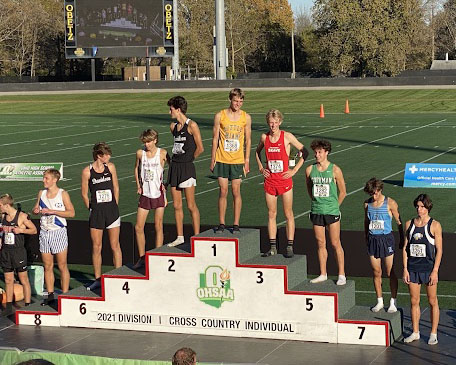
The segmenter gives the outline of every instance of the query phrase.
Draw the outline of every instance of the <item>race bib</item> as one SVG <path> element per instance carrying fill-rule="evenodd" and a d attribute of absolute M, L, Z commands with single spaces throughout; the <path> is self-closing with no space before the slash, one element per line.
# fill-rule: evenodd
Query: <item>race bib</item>
<path fill-rule="evenodd" d="M 240 146 L 239 140 L 233 139 L 226 139 L 224 142 L 224 150 L 227 152 L 235 152 L 239 150 Z"/>
<path fill-rule="evenodd" d="M 413 257 L 426 257 L 426 245 L 424 244 L 411 244 L 410 247 L 410 256 Z"/>
<path fill-rule="evenodd" d="M 15 234 L 11 232 L 4 234 L 4 244 L 9 245 L 14 245 L 15 243 Z"/>
<path fill-rule="evenodd" d="M 313 187 L 313 193 L 314 197 L 329 197 L 329 193 L 330 189 L 329 184 L 314 184 Z"/>
<path fill-rule="evenodd" d="M 177 155 L 181 154 L 185 154 L 185 152 L 183 148 L 184 144 L 185 143 L 181 143 L 175 142 L 173 146 L 172 153 Z"/>
<path fill-rule="evenodd" d="M 382 220 L 371 220 L 369 224 L 369 230 L 384 230 L 384 221 Z"/>
<path fill-rule="evenodd" d="M 111 190 L 107 189 L 108 190 L 100 190 L 96 191 L 96 197 L 97 203 L 107 203 L 112 201 L 112 194 Z"/>
<path fill-rule="evenodd" d="M 268 162 L 268 166 L 269 170 L 273 173 L 278 173 L 283 172 L 283 161 L 281 160 L 269 160 Z"/>
<path fill-rule="evenodd" d="M 44 215 L 46 216 L 42 216 L 41 218 L 44 226 L 53 225 L 55 220 L 55 215 Z"/>
<path fill-rule="evenodd" d="M 148 169 L 144 170 L 144 181 L 146 182 L 153 181 L 154 179 L 154 171 L 152 170 L 146 170 Z"/>

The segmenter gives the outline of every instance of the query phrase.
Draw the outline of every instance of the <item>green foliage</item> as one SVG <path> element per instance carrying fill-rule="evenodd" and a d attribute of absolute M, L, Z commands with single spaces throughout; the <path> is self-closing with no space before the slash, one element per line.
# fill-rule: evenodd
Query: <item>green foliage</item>
<path fill-rule="evenodd" d="M 417 32 L 424 29 L 423 15 L 418 0 L 349 0 L 316 0 L 314 8 L 314 18 L 319 39 L 326 62 L 327 71 L 334 76 L 393 76 L 406 69 L 407 57 L 415 53 L 413 39 Z"/>

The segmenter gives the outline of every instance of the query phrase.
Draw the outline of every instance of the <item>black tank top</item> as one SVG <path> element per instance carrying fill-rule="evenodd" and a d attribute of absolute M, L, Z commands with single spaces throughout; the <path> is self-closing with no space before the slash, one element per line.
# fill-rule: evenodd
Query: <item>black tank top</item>
<path fill-rule="evenodd" d="M 104 171 L 101 173 L 96 172 L 92 165 L 90 165 L 89 189 L 91 193 L 91 199 L 90 206 L 92 209 L 113 204 L 117 204 L 115 200 L 114 193 L 112 178 L 112 175 L 107 165 L 108 164 L 104 164 Z"/>
<path fill-rule="evenodd" d="M 413 220 L 409 228 L 406 233 L 407 234 L 408 242 L 406 249 L 408 259 L 407 260 L 407 266 L 409 271 L 418 272 L 428 272 L 433 270 L 435 259 L 435 251 L 434 236 L 431 234 L 430 229 L 433 219 L 431 218 L 425 226 L 421 227 L 416 227 Z"/>
<path fill-rule="evenodd" d="M 2 247 L 7 248 L 11 248 L 24 247 L 24 245 L 25 239 L 24 234 L 19 234 L 9 233 L 3 232 Z M 20 212 L 18 209 L 14 218 L 10 223 L 6 219 L 6 215 L 7 214 L 3 215 L 2 224 L 4 226 L 11 226 L 13 227 L 18 226 L 18 220 Z M 11 242 L 11 238 L 8 238 L 7 235 L 13 235 L 14 237 L 14 244 L 7 244 L 7 242 Z"/>
<path fill-rule="evenodd" d="M 180 131 L 177 130 L 179 122 L 175 124 L 174 128 L 172 133 L 174 138 L 174 143 L 172 153 L 172 161 L 181 163 L 188 162 L 192 162 L 194 159 L 194 153 L 196 149 L 196 144 L 193 135 L 188 132 L 188 126 L 190 119 L 187 119 L 184 125 Z"/>

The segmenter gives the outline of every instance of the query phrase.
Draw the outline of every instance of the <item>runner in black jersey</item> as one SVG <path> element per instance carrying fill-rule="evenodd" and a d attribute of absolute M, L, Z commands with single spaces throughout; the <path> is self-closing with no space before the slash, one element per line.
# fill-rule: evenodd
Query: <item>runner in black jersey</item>
<path fill-rule="evenodd" d="M 93 290 L 101 287 L 101 271 L 102 259 L 101 255 L 102 245 L 103 230 L 107 228 L 110 243 L 113 254 L 113 261 L 116 268 L 122 266 L 122 254 L 119 241 L 120 227 L 120 218 L 118 206 L 119 198 L 119 189 L 116 170 L 114 164 L 109 161 L 112 154 L 110 147 L 105 142 L 99 142 L 93 146 L 93 155 L 94 163 L 84 168 L 82 175 L 82 179 L 81 192 L 84 203 L 90 211 L 89 223 L 92 242 L 93 246 L 92 253 L 92 258 L 94 270 L 95 280 L 91 285 L 87 286 L 87 290 Z M 90 200 L 89 202 L 88 194 L 90 190 Z"/>
<path fill-rule="evenodd" d="M 6 316 L 12 314 L 12 306 L 14 286 L 14 275 L 15 271 L 18 273 L 19 279 L 23 287 L 24 294 L 25 306 L 31 304 L 31 289 L 27 273 L 27 254 L 24 245 L 24 234 L 28 234 L 32 235 L 38 233 L 35 226 L 25 213 L 19 211 L 14 208 L 14 200 L 9 194 L 0 196 L 0 207 L 2 231 L 0 233 L 1 241 L 0 262 L 5 278 L 6 302 L 6 308 L 2 312 L 2 316 Z"/>
<path fill-rule="evenodd" d="M 439 222 L 430 217 L 429 214 L 433 206 L 432 201 L 427 194 L 420 194 L 414 201 L 414 205 L 417 211 L 418 217 L 406 222 L 406 228 L 405 243 L 403 249 L 403 281 L 408 284 L 411 303 L 411 314 L 413 333 L 403 340 L 407 343 L 420 339 L 419 323 L 420 317 L 420 300 L 421 284 L 425 284 L 429 304 L 431 308 L 431 331 L 428 343 L 430 345 L 434 345 L 438 343 L 437 336 L 437 330 L 439 319 L 439 308 L 437 294 L 438 272 L 442 257 L 442 228 Z"/>
<path fill-rule="evenodd" d="M 184 243 L 183 225 L 182 189 L 185 191 L 186 202 L 192 218 L 192 223 L 195 235 L 200 233 L 200 214 L 195 201 L 196 171 L 193 162 L 204 150 L 200 132 L 197 123 L 189 119 L 185 114 L 187 110 L 187 103 L 185 99 L 179 95 L 170 99 L 168 102 L 171 118 L 177 121 L 170 124 L 170 130 L 174 137 L 173 154 L 171 160 L 168 176 L 168 183 L 171 187 L 175 215 L 177 234 L 177 239 L 167 245 L 172 247 Z"/>

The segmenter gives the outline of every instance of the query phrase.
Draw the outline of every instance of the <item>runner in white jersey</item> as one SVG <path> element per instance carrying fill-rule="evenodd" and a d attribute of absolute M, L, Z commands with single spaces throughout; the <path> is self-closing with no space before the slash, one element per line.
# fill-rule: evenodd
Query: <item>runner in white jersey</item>
<path fill-rule="evenodd" d="M 54 254 L 60 271 L 62 292 L 66 293 L 69 289 L 70 274 L 67 265 L 68 237 L 66 228 L 67 224 L 66 218 L 74 217 L 75 213 L 74 208 L 68 193 L 64 190 L 59 188 L 57 184 L 61 176 L 59 171 L 55 169 L 47 169 L 43 175 L 43 184 L 45 189 L 39 192 L 37 201 L 33 209 L 33 214 L 41 214 L 40 223 L 40 233 L 39 238 L 41 255 L 44 266 L 45 283 L 48 294 L 47 298 L 43 300 L 42 305 L 46 305 L 50 304 L 55 300 L 54 295 Z"/>
<path fill-rule="evenodd" d="M 155 210 L 154 220 L 155 228 L 155 247 L 161 247 L 163 244 L 163 221 L 164 209 L 167 204 L 165 190 L 163 183 L 163 174 L 165 162 L 169 161 L 169 157 L 166 150 L 157 147 L 158 139 L 158 134 L 154 129 L 149 129 L 142 132 L 140 139 L 144 144 L 144 148 L 136 151 L 135 173 L 135 177 L 137 185 L 137 192 L 140 196 L 138 205 L 137 218 L 135 226 L 136 239 L 138 247 L 138 252 L 140 257 L 138 261 L 134 266 L 135 269 L 145 266 L 145 237 L 144 228 L 147 217 L 150 210 Z"/>

